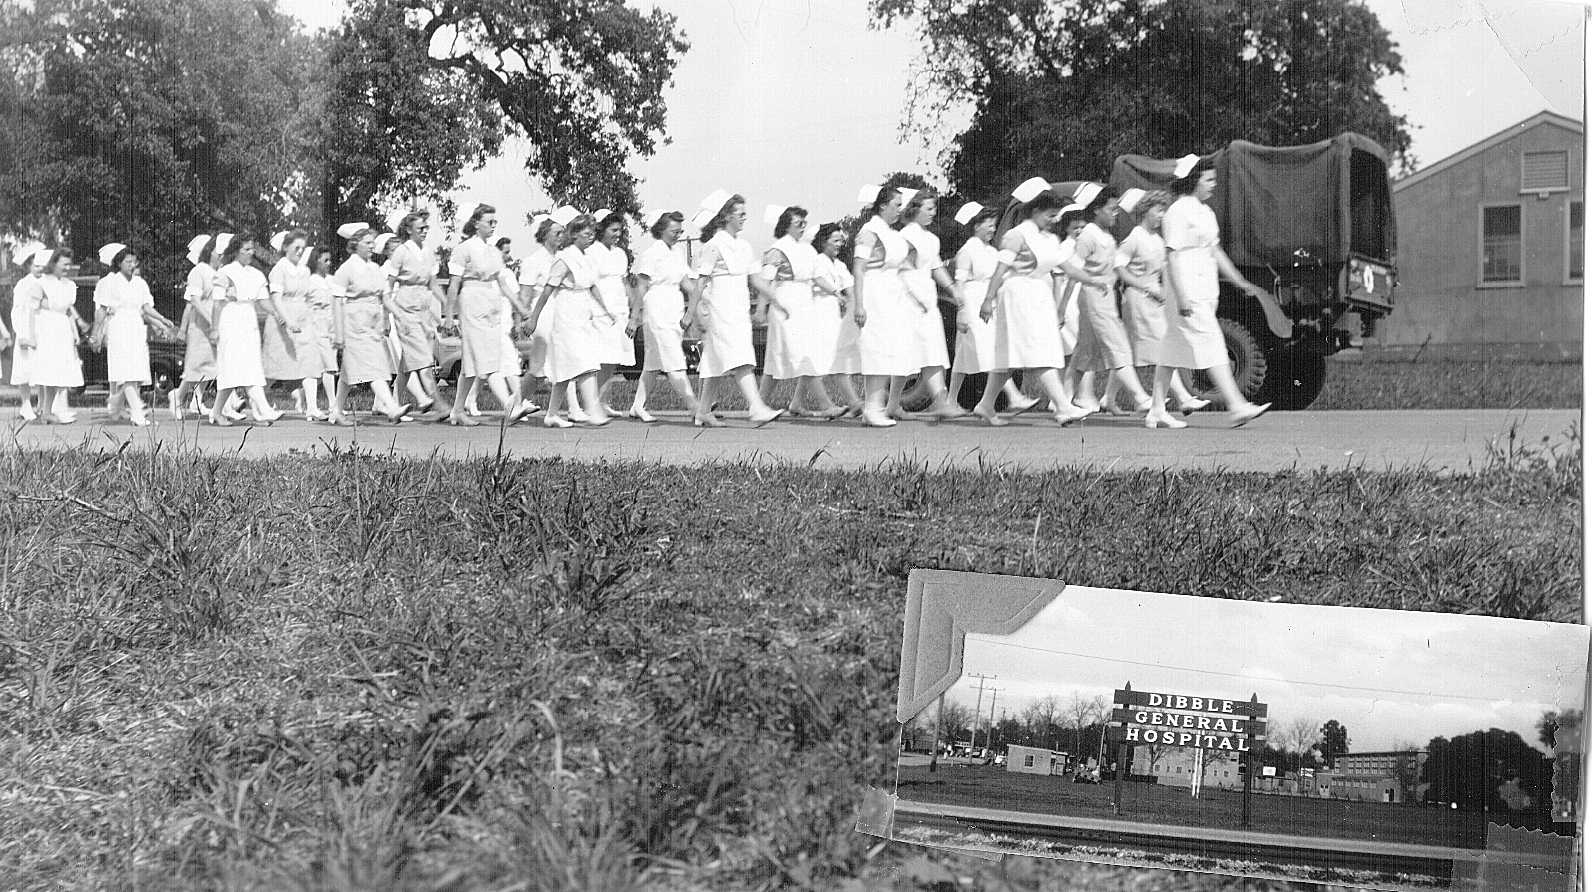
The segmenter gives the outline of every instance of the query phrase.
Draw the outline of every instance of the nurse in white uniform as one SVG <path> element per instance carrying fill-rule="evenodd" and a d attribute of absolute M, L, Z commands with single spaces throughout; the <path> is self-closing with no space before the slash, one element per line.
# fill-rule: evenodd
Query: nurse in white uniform
<path fill-rule="evenodd" d="M 307 324 L 313 339 L 312 364 L 327 399 L 328 410 L 332 409 L 338 390 L 337 375 L 339 368 L 336 345 L 335 299 L 331 277 L 332 273 L 333 253 L 331 249 L 318 246 L 305 252 L 306 267 L 309 272 L 306 286 Z M 325 420 L 330 416 L 320 411 L 317 392 L 312 388 L 306 394 L 305 405 L 306 417 L 312 420 Z"/>
<path fill-rule="evenodd" d="M 602 366 L 597 375 L 598 394 L 608 413 L 617 411 L 608 405 L 607 394 L 616 379 L 615 372 L 619 367 L 635 365 L 637 359 L 633 337 L 626 334 L 630 307 L 629 292 L 625 283 L 631 260 L 623 243 L 626 232 L 627 221 L 624 213 L 603 208 L 593 214 L 597 235 L 588 252 L 597 275 L 596 288 L 607 314 L 598 319 L 600 342 L 603 346 Z"/>
<path fill-rule="evenodd" d="M 956 221 L 970 230 L 970 236 L 957 252 L 953 261 L 955 289 L 958 307 L 957 323 L 958 333 L 948 389 L 951 399 L 958 399 L 966 375 L 987 373 L 993 369 L 994 331 L 980 316 L 979 311 L 998 263 L 999 250 L 991 243 L 997 227 L 998 213 L 975 202 L 968 202 L 954 214 Z M 1009 408 L 1021 413 L 1037 404 L 1038 399 L 1024 396 L 1013 381 L 1008 379 L 1003 388 Z"/>
<path fill-rule="evenodd" d="M 834 404 L 822 387 L 821 378 L 832 366 L 833 343 L 819 349 L 822 325 L 815 318 L 819 312 L 834 309 L 830 301 L 819 302 L 819 293 L 829 287 L 818 281 L 818 252 L 802 240 L 808 231 L 807 210 L 794 206 L 768 205 L 764 219 L 773 226 L 775 241 L 764 253 L 760 277 L 773 293 L 759 307 L 768 327 L 763 393 L 767 396 L 772 380 L 796 380 L 787 409 L 794 415 L 834 419 L 845 412 Z"/>
<path fill-rule="evenodd" d="M 918 384 L 914 389 L 925 392 L 931 400 L 929 414 L 942 419 L 959 417 L 968 413 L 950 399 L 945 388 L 944 374 L 950 363 L 946 348 L 944 324 L 939 305 L 939 290 L 954 294 L 954 285 L 940 256 L 940 239 L 925 227 L 933 221 L 937 207 L 937 198 L 927 190 L 918 190 L 904 205 L 899 232 L 910 245 L 908 258 L 901 274 L 908 296 L 921 312 L 911 315 L 912 303 L 906 305 L 914 325 L 912 338 L 915 346 Z M 900 396 L 905 380 L 893 383 L 887 411 L 892 417 L 903 417 Z"/>
<path fill-rule="evenodd" d="M 43 274 L 38 288 L 30 290 L 25 329 L 29 334 L 33 351 L 29 379 L 39 394 L 38 419 L 44 423 L 74 423 L 77 415 L 64 413 L 58 400 L 64 403 L 64 392 L 84 385 L 78 343 L 86 328 L 75 312 L 76 286 L 69 275 L 73 267 L 70 248 L 63 247 L 53 252 L 39 252 L 43 259 Z"/>
<path fill-rule="evenodd" d="M 272 248 L 280 255 L 267 276 L 269 296 L 262 346 L 262 362 L 267 380 L 292 382 L 295 386 L 295 402 L 307 420 L 317 420 L 313 408 L 319 386 L 320 364 L 314 330 L 309 319 L 308 293 L 310 272 L 303 262 L 308 236 L 303 229 L 278 232 L 272 239 Z"/>
<path fill-rule="evenodd" d="M 112 420 L 121 417 L 123 409 L 134 426 L 150 425 L 146 407 L 140 396 L 140 387 L 152 383 L 148 345 L 148 328 L 153 327 L 163 338 L 174 335 L 174 326 L 154 309 L 152 295 L 146 281 L 138 275 L 138 256 L 122 243 L 113 243 L 100 248 L 99 259 L 112 270 L 96 284 L 94 299 L 96 309 L 93 342 L 104 346 L 107 353 L 107 375 L 112 391 L 108 406 Z"/>
<path fill-rule="evenodd" d="M 740 234 L 746 222 L 745 198 L 719 190 L 703 201 L 702 208 L 714 214 L 702 229 L 704 244 L 695 270 L 707 283 L 697 305 L 698 318 L 704 334 L 699 370 L 702 388 L 693 422 L 698 426 L 721 427 L 725 424 L 712 412 L 719 378 L 734 378 L 748 406 L 748 419 L 756 426 L 766 425 L 784 412 L 769 407 L 760 396 L 752 371 L 756 360 L 752 342 L 751 289 L 765 287 L 752 280 L 751 274 L 759 268 L 756 252 Z"/>
<path fill-rule="evenodd" d="M 226 232 L 213 236 L 201 234 L 192 238 L 188 244 L 186 257 L 192 268 L 188 273 L 183 294 L 184 312 L 178 323 L 179 336 L 185 343 L 184 366 L 180 385 L 168 395 L 168 407 L 173 420 L 181 420 L 185 410 L 190 409 L 207 416 L 211 410 L 202 403 L 204 383 L 215 379 L 215 363 L 211 322 L 213 315 L 212 288 L 219 257 L 234 236 Z"/>
<path fill-rule="evenodd" d="M 857 391 L 853 378 L 860 370 L 858 351 L 859 330 L 852 312 L 854 278 L 844 257 L 848 241 L 846 232 L 835 222 L 820 225 L 812 241 L 818 252 L 815 273 L 815 302 L 820 309 L 815 318 L 814 340 L 818 366 L 828 368 L 828 383 L 845 401 L 843 417 L 858 417 L 864 406 L 863 398 Z"/>
<path fill-rule="evenodd" d="M 900 274 L 912 247 L 892 226 L 899 219 L 906 195 L 914 190 L 868 185 L 858 195 L 859 200 L 870 202 L 861 215 L 867 219 L 855 239 L 853 263 L 853 317 L 858 328 L 858 365 L 864 381 L 865 404 L 861 413 L 866 425 L 878 427 L 892 427 L 896 422 L 886 411 L 886 398 L 895 378 L 903 379 L 917 371 L 917 316 L 928 311 L 910 295 Z"/>
<path fill-rule="evenodd" d="M 698 279 L 676 247 L 684 226 L 684 215 L 676 211 L 654 211 L 644 216 L 642 221 L 654 241 L 638 256 L 631 269 L 635 282 L 635 297 L 626 330 L 632 338 L 638 329 L 644 335 L 644 363 L 628 415 L 646 423 L 656 420 L 645 408 L 651 383 L 665 377 L 693 418 L 698 414 L 698 406 L 686 374 L 687 366 L 682 339 L 693 313 Z"/>
<path fill-rule="evenodd" d="M 434 254 L 424 248 L 429 229 L 429 212 L 414 209 L 402 217 L 396 230 L 397 244 L 391 248 L 386 264 L 386 271 L 393 285 L 392 299 L 393 325 L 400 346 L 397 373 L 422 414 L 420 420 L 441 420 L 447 416 L 447 408 L 440 400 L 435 374 L 437 326 L 433 313 L 432 285 L 438 271 Z"/>
<path fill-rule="evenodd" d="M 567 245 L 558 251 L 546 277 L 545 283 L 530 316 L 535 331 L 547 333 L 543 373 L 552 384 L 543 426 L 568 429 L 576 423 L 559 414 L 567 391 L 572 383 L 585 404 L 582 424 L 601 427 L 611 420 L 600 401 L 595 376 L 602 363 L 607 311 L 595 289 L 597 275 L 586 249 L 596 240 L 594 219 L 566 206 L 555 211 L 553 219 L 565 226 Z"/>
<path fill-rule="evenodd" d="M 478 378 L 485 378 L 503 409 L 507 422 L 518 421 L 518 397 L 510 392 L 504 354 L 501 321 L 504 297 L 518 300 L 518 289 L 510 287 L 499 274 L 506 268 L 500 251 L 490 240 L 498 222 L 495 207 L 480 203 L 462 228 L 466 239 L 453 249 L 449 259 L 450 284 L 448 289 L 449 323 L 457 323 L 461 340 L 461 361 L 454 406 L 447 420 L 452 425 L 477 426 L 481 423 L 465 413 L 470 388 Z"/>
<path fill-rule="evenodd" d="M 1085 408 L 1098 412 L 1102 405 L 1094 397 L 1093 383 L 1096 372 L 1105 372 L 1132 397 L 1135 412 L 1148 412 L 1151 402 L 1134 372 L 1131 346 L 1117 306 L 1116 261 L 1119 245 L 1109 231 L 1118 213 L 1116 192 L 1112 187 L 1090 184 L 1093 191 L 1084 211 L 1088 220 L 1076 238 L 1074 254 L 1062 266 L 1068 276 L 1080 284 L 1080 325 L 1078 346 L 1070 361 L 1068 370 L 1076 400 Z"/>
<path fill-rule="evenodd" d="M 13 252 L 12 259 L 16 266 L 27 271 L 15 282 L 10 314 L 15 341 L 12 357 L 10 383 L 20 389 L 19 417 L 25 420 L 33 420 L 38 417 L 34 405 L 31 371 L 35 349 L 30 323 L 33 308 L 38 301 L 43 284 L 44 268 L 52 254 L 42 243 L 34 241 L 21 245 Z"/>
<path fill-rule="evenodd" d="M 231 240 L 221 258 L 223 264 L 212 284 L 212 343 L 216 358 L 217 395 L 210 414 L 210 423 L 229 427 L 234 421 L 222 412 L 234 390 L 246 391 L 255 423 L 268 425 L 282 416 L 270 407 L 264 391 L 265 379 L 256 302 L 269 299 L 267 278 L 253 263 L 256 242 L 251 236 L 239 235 Z"/>
<path fill-rule="evenodd" d="M 1166 270 L 1168 325 L 1155 375 L 1151 414 L 1145 421 L 1151 429 L 1170 420 L 1164 410 L 1171 375 L 1179 368 L 1205 369 L 1227 405 L 1231 424 L 1237 428 L 1267 411 L 1270 404 L 1253 404 L 1243 397 L 1234 380 L 1216 313 L 1219 296 L 1219 275 L 1258 299 L 1268 293 L 1242 276 L 1221 248 L 1219 227 L 1215 215 L 1207 204 L 1216 187 L 1216 174 L 1208 162 L 1195 155 L 1186 155 L 1176 164 L 1171 191 L 1178 197 L 1167 210 L 1162 226 L 1169 257 Z"/>
<path fill-rule="evenodd" d="M 385 269 L 372 259 L 376 236 L 367 224 L 355 222 L 341 225 L 336 233 L 345 240 L 349 255 L 332 276 L 334 333 L 333 343 L 342 350 L 338 389 L 329 420 L 334 426 L 347 423 L 348 391 L 355 386 L 368 383 L 374 396 L 373 408 L 395 424 L 404 421 L 410 406 L 399 404 L 390 385 L 395 369 L 388 337 L 390 323 L 387 295 L 389 284 Z"/>
<path fill-rule="evenodd" d="M 564 227 L 549 215 L 537 215 L 530 223 L 536 247 L 519 262 L 520 304 L 533 310 L 545 285 L 557 252 L 563 245 Z M 531 330 L 525 372 L 521 379 L 521 402 L 533 405 L 532 398 L 535 379 L 546 378 L 547 331 L 535 329 L 528 316 L 524 326 Z"/>
<path fill-rule="evenodd" d="M 1008 422 L 995 411 L 996 398 L 1014 370 L 1036 373 L 1041 387 L 1049 398 L 1057 423 L 1066 426 L 1089 414 L 1075 407 L 1058 371 L 1065 363 L 1060 326 L 1062 283 L 1056 272 L 1063 258 L 1060 239 L 1051 231 L 1060 215 L 1061 201 L 1041 178 L 1032 178 L 1018 187 L 1012 195 L 1023 203 L 1023 221 L 1006 233 L 979 314 L 995 331 L 993 358 L 982 399 L 972 411 L 992 425 L 1001 426 Z"/>

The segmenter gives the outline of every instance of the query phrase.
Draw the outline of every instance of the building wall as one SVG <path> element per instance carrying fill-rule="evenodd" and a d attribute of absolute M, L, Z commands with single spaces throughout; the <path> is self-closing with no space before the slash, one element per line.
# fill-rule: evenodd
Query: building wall
<path fill-rule="evenodd" d="M 1381 343 L 1396 345 L 1460 343 L 1580 343 L 1582 326 L 1582 285 L 1565 285 L 1567 204 L 1584 199 L 1582 134 L 1543 120 L 1517 134 L 1416 182 L 1395 185 L 1394 200 L 1398 231 L 1397 259 L 1399 282 L 1394 311 L 1378 327 Z M 1479 286 L 1482 204 L 1517 203 L 1521 206 L 1522 286 Z M 1562 149 L 1569 152 L 1570 191 L 1549 193 L 1544 200 L 1533 194 L 1520 194 L 1522 152 Z"/>
<path fill-rule="evenodd" d="M 1060 772 L 1064 765 L 1064 756 L 1059 756 L 1048 749 L 1015 745 L 1008 745 L 1007 750 L 1006 771 L 1047 775 Z"/>
<path fill-rule="evenodd" d="M 1188 787 L 1191 782 L 1191 774 L 1194 769 L 1194 747 L 1168 748 L 1151 770 L 1149 746 L 1134 746 L 1132 753 L 1130 773 L 1137 775 L 1154 775 L 1159 784 Z M 1243 785 L 1243 776 L 1238 772 L 1239 760 L 1236 756 L 1217 764 L 1207 765 L 1202 785 L 1208 788 L 1241 789 Z"/>

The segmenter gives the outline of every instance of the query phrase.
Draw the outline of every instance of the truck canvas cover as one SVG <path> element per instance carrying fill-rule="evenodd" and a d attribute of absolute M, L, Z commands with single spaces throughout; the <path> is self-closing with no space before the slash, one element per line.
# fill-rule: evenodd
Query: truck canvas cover
<path fill-rule="evenodd" d="M 1235 264 L 1242 266 L 1292 266 L 1298 261 L 1293 252 L 1304 248 L 1313 262 L 1341 262 L 1353 252 L 1381 260 L 1392 260 L 1394 235 L 1385 151 L 1374 141 L 1356 133 L 1345 133 L 1324 141 L 1300 146 L 1270 147 L 1238 139 L 1206 158 L 1213 159 L 1218 182 L 1210 203 L 1221 228 L 1223 247 Z M 1139 155 L 1122 155 L 1114 162 L 1110 183 L 1117 188 L 1167 189 L 1176 159 L 1157 159 Z"/>

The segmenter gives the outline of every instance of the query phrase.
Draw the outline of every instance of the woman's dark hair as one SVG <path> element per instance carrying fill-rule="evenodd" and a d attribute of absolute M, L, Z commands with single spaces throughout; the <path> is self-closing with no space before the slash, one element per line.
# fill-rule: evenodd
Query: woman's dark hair
<path fill-rule="evenodd" d="M 967 229 L 970 231 L 976 230 L 984 221 L 994 221 L 998 224 L 1001 214 L 999 210 L 992 208 L 985 208 L 980 211 L 971 219 L 967 225 Z"/>
<path fill-rule="evenodd" d="M 723 204 L 711 220 L 702 227 L 701 240 L 705 243 L 713 238 L 724 225 L 727 218 L 735 206 L 745 204 L 745 198 L 739 194 L 734 194 Z"/>
<path fill-rule="evenodd" d="M 672 221 L 684 225 L 684 215 L 678 211 L 669 211 L 661 214 L 648 231 L 654 239 L 661 239 L 662 235 Z"/>
<path fill-rule="evenodd" d="M 357 233 L 352 237 L 345 240 L 345 247 L 348 254 L 352 256 L 356 253 L 356 249 L 359 242 L 368 237 L 373 238 L 376 234 L 375 230 L 368 227 Z"/>
<path fill-rule="evenodd" d="M 1058 225 L 1063 231 L 1074 222 L 1080 222 L 1087 223 L 1091 221 L 1091 214 L 1086 210 L 1073 210 L 1063 214 L 1058 221 Z"/>
<path fill-rule="evenodd" d="M 1104 185 L 1092 201 L 1085 207 L 1084 211 L 1086 218 L 1092 221 L 1095 213 L 1109 201 L 1118 197 L 1120 193 L 1114 186 Z"/>
<path fill-rule="evenodd" d="M 805 219 L 808 215 L 807 210 L 798 206 L 791 206 L 784 209 L 777 221 L 773 232 L 775 239 L 782 238 L 787 233 L 796 220 Z"/>
<path fill-rule="evenodd" d="M 565 231 L 567 241 L 572 243 L 575 235 L 580 232 L 595 229 L 595 221 L 589 214 L 581 214 L 573 219 L 566 227 Z"/>
<path fill-rule="evenodd" d="M 221 260 L 223 264 L 229 263 L 235 260 L 240 252 L 243 245 L 255 243 L 255 239 L 249 235 L 240 233 L 231 240 L 223 252 Z"/>
<path fill-rule="evenodd" d="M 62 261 L 69 261 L 75 258 L 74 253 L 70 247 L 65 246 L 61 246 L 54 251 L 48 264 L 45 265 L 44 272 L 53 274 L 59 267 Z"/>
<path fill-rule="evenodd" d="M 596 227 L 599 233 L 604 231 L 615 223 L 625 224 L 627 220 L 626 214 L 621 211 L 613 211 L 598 221 L 596 221 Z"/>
<path fill-rule="evenodd" d="M 898 228 L 902 226 L 915 217 L 925 203 L 929 201 L 938 201 L 938 196 L 933 190 L 926 187 L 916 191 L 912 198 L 904 204 L 901 214 L 896 224 Z"/>
<path fill-rule="evenodd" d="M 130 255 L 137 256 L 135 251 L 129 246 L 125 246 L 114 255 L 109 266 L 112 271 L 118 271 L 123 260 Z"/>
<path fill-rule="evenodd" d="M 549 217 L 541 221 L 536 230 L 534 236 L 534 240 L 540 245 L 545 245 L 548 235 L 554 227 L 559 225 L 557 222 Z"/>
<path fill-rule="evenodd" d="M 1175 195 L 1180 196 L 1193 194 L 1203 173 L 1214 169 L 1214 164 L 1210 159 L 1202 157 L 1187 176 L 1172 180 L 1167 188 Z"/>
<path fill-rule="evenodd" d="M 1145 194 L 1134 208 L 1134 215 L 1136 220 L 1142 221 L 1146 214 L 1153 208 L 1167 209 L 1173 201 L 1172 195 L 1164 190 L 1152 190 Z"/>
<path fill-rule="evenodd" d="M 820 225 L 816 231 L 813 242 L 813 247 L 823 254 L 823 246 L 827 243 L 834 233 L 839 232 L 846 237 L 837 255 L 837 259 L 847 262 L 847 257 L 850 240 L 842 226 L 837 222 L 830 222 Z"/>
<path fill-rule="evenodd" d="M 309 260 L 308 267 L 311 272 L 315 272 L 323 256 L 329 257 L 335 262 L 335 252 L 331 247 L 325 246 L 313 246 L 309 251 Z"/>
<path fill-rule="evenodd" d="M 209 264 L 214 253 L 217 239 L 213 234 L 203 243 L 198 254 L 199 259 L 199 263 Z"/>
<path fill-rule="evenodd" d="M 500 250 L 506 246 L 512 244 L 512 240 L 508 237 L 500 237 L 493 245 Z"/>
<path fill-rule="evenodd" d="M 1051 189 L 1046 189 L 1040 193 L 1033 199 L 1022 206 L 1022 213 L 1024 217 L 1030 217 L 1040 212 L 1061 209 L 1064 205 L 1062 201 Z"/>
<path fill-rule="evenodd" d="M 864 222 L 879 214 L 881 208 L 889 203 L 893 197 L 899 194 L 899 187 L 891 185 L 881 186 L 872 203 L 864 207 L 861 215 Z"/>
<path fill-rule="evenodd" d="M 409 212 L 401 220 L 396 233 L 400 239 L 406 241 L 412 237 L 414 224 L 429 219 L 429 211 L 417 209 Z"/>
<path fill-rule="evenodd" d="M 461 229 L 466 238 L 475 236 L 478 221 L 487 215 L 496 213 L 495 207 L 487 204 L 479 204 Z"/>

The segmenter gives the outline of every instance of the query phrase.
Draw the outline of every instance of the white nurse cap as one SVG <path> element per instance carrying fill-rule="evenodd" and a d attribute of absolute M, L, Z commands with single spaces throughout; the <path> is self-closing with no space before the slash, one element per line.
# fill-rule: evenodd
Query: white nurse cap
<path fill-rule="evenodd" d="M 730 192 L 721 188 L 715 190 L 702 200 L 700 206 L 703 210 L 707 210 L 717 214 L 723 207 L 733 196 Z"/>
<path fill-rule="evenodd" d="M 860 188 L 857 194 L 857 201 L 870 204 L 874 202 L 878 197 L 879 193 L 883 187 L 878 184 L 870 184 Z"/>
<path fill-rule="evenodd" d="M 281 253 L 287 236 L 290 234 L 286 230 L 275 233 L 270 240 L 270 245 L 274 252 Z"/>
<path fill-rule="evenodd" d="M 1050 184 L 1041 177 L 1032 177 L 1021 184 L 1013 190 L 1012 195 L 1017 200 L 1025 203 L 1032 201 L 1042 192 L 1050 188 Z"/>
<path fill-rule="evenodd" d="M 1074 193 L 1074 203 L 1082 207 L 1086 207 L 1094 202 L 1104 188 L 1102 184 L 1091 182 L 1081 185 Z"/>
<path fill-rule="evenodd" d="M 773 226 L 777 225 L 779 220 L 790 205 L 770 204 L 765 207 L 764 215 L 764 220 L 768 225 Z"/>
<path fill-rule="evenodd" d="M 215 252 L 220 253 L 224 253 L 235 236 L 230 233 L 221 233 L 216 236 Z"/>
<path fill-rule="evenodd" d="M 354 238 L 362 233 L 369 231 L 370 227 L 365 223 L 357 222 L 343 224 L 337 228 L 336 233 L 342 239 L 349 240 Z"/>
<path fill-rule="evenodd" d="M 199 253 L 211 237 L 205 234 L 201 234 L 193 237 L 187 244 L 186 259 L 193 265 L 197 265 L 201 260 Z"/>
<path fill-rule="evenodd" d="M 896 187 L 901 196 L 903 203 L 909 203 L 919 192 L 919 190 L 902 186 L 904 187 Z"/>
<path fill-rule="evenodd" d="M 1119 207 L 1125 211 L 1131 213 L 1147 193 L 1142 189 L 1134 187 L 1128 189 L 1123 192 L 1119 199 Z"/>
<path fill-rule="evenodd" d="M 13 264 L 20 265 L 43 250 L 47 247 L 41 242 L 34 240 L 19 244 L 13 251 L 11 257 Z"/>
<path fill-rule="evenodd" d="M 564 205 L 553 211 L 549 216 L 552 220 L 560 225 L 566 227 L 575 219 L 581 215 L 579 210 L 569 205 Z"/>
<path fill-rule="evenodd" d="M 55 253 L 52 249 L 43 249 L 32 253 L 33 262 L 41 266 L 48 266 Z"/>
<path fill-rule="evenodd" d="M 717 210 L 702 209 L 689 220 L 689 228 L 700 236 L 701 231 L 717 214 Z"/>
<path fill-rule="evenodd" d="M 591 214 L 595 222 L 600 223 L 613 213 L 613 210 L 605 207 L 595 211 Z"/>
<path fill-rule="evenodd" d="M 1180 179 L 1188 176 L 1201 160 L 1201 156 L 1194 154 L 1188 154 L 1179 159 L 1174 166 L 1173 173 L 1176 178 Z"/>
<path fill-rule="evenodd" d="M 530 227 L 533 233 L 539 230 L 544 222 L 551 220 L 551 214 L 536 214 L 530 220 Z"/>
<path fill-rule="evenodd" d="M 383 233 L 375 237 L 373 249 L 373 253 L 381 253 L 385 250 L 387 246 L 396 236 L 392 233 Z"/>
<path fill-rule="evenodd" d="M 101 247 L 98 252 L 98 257 L 101 263 L 107 266 L 111 265 L 117 254 L 127 248 L 126 244 L 112 242 Z"/>
<path fill-rule="evenodd" d="M 655 209 L 649 211 L 642 215 L 641 219 L 641 223 L 644 228 L 650 231 L 662 217 L 665 212 L 663 209 Z"/>
<path fill-rule="evenodd" d="M 967 202 L 958 209 L 954 216 L 956 222 L 962 225 L 966 225 L 984 209 L 982 205 L 976 202 Z"/>

